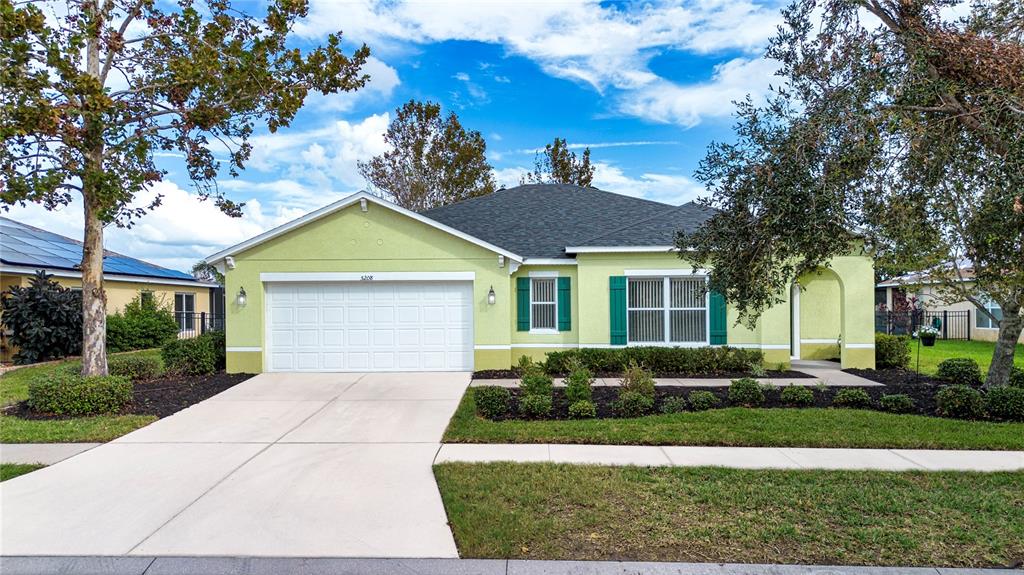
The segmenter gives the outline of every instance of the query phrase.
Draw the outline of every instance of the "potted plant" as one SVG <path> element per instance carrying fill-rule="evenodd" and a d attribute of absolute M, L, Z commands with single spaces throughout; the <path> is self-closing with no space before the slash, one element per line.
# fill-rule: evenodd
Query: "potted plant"
<path fill-rule="evenodd" d="M 922 344 L 927 347 L 931 347 L 935 345 L 935 341 L 939 331 L 936 327 L 930 325 L 921 326 L 915 333 L 915 337 L 919 338 Z"/>

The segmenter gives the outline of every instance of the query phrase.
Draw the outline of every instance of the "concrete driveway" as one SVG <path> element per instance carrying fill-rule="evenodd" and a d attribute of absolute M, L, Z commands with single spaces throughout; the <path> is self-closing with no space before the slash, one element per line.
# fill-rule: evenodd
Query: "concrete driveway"
<path fill-rule="evenodd" d="M 378 373 L 370 374 L 261 374 L 212 398 L 116 440 L 49 467 L 0 484 L 0 552 L 5 555 L 192 555 L 407 557 L 457 557 L 457 553 L 431 469 L 445 427 L 470 379 L 469 373 Z"/>

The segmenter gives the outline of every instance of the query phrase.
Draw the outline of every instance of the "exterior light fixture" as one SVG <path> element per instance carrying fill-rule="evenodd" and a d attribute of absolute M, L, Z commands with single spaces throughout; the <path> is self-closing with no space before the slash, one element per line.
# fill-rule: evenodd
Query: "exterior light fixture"
<path fill-rule="evenodd" d="M 236 302 L 239 307 L 245 307 L 247 302 L 247 296 L 246 292 L 243 287 L 241 287 L 236 297 Z"/>
<path fill-rule="evenodd" d="M 488 292 L 487 297 L 487 301 L 489 305 L 494 305 L 496 302 L 496 295 L 492 285 Z"/>

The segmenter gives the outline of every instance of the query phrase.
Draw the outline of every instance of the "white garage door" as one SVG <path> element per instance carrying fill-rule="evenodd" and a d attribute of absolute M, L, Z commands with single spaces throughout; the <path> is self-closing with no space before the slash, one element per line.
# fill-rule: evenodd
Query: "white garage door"
<path fill-rule="evenodd" d="M 470 282 L 339 282 L 335 283 L 271 283 L 266 285 L 267 305 L 267 359 L 269 371 L 469 371 L 473 368 L 472 286 Z"/>

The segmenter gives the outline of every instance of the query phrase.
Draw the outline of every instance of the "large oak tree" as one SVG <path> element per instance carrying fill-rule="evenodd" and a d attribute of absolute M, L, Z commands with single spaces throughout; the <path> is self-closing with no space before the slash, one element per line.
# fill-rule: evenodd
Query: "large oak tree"
<path fill-rule="evenodd" d="M 342 50 L 340 33 L 330 35 L 322 46 L 304 51 L 288 45 L 292 25 L 307 14 L 306 0 L 272 0 L 260 19 L 243 14 L 227 0 L 72 0 L 53 2 L 0 0 L 0 133 L 4 138 L 0 153 L 0 199 L 5 205 L 35 202 L 51 209 L 80 198 L 85 214 L 82 272 L 84 329 L 83 374 L 106 374 L 105 332 L 106 310 L 102 279 L 104 225 L 126 226 L 160 201 L 144 207 L 131 207 L 135 196 L 166 176 L 153 159 L 158 151 L 181 153 L 188 173 L 203 198 L 210 198 L 228 215 L 239 216 L 241 206 L 224 197 L 215 186 L 224 156 L 231 175 L 242 169 L 252 149 L 247 140 L 258 124 L 274 131 L 289 124 L 310 91 L 333 93 L 360 88 L 368 78 L 359 71 L 369 53 L 365 45 L 347 56 Z"/>
<path fill-rule="evenodd" d="M 1000 329 L 986 385 L 1007 383 L 1017 339 L 1024 327 L 1024 6 L 1020 0 L 979 0 L 971 4 L 957 0 L 796 0 L 783 11 L 784 21 L 767 54 L 780 63 L 780 81 L 765 105 L 741 102 L 735 142 L 713 144 L 697 173 L 713 193 L 710 203 L 723 210 L 697 235 L 680 238 L 679 247 L 691 250 L 695 263 L 716 270 L 711 283 L 737 305 L 743 320 L 750 323 L 768 306 L 781 301 L 795 277 L 851 250 L 855 232 L 875 254 L 879 263 L 893 269 L 926 269 L 947 300 L 969 300 Z M 997 318 L 983 304 L 988 300 L 998 303 L 1004 316 Z M 968 15 L 954 20 L 949 9 L 956 7 Z"/>

